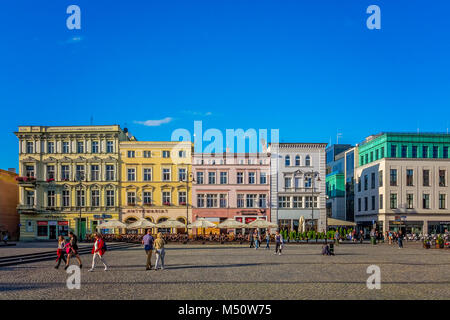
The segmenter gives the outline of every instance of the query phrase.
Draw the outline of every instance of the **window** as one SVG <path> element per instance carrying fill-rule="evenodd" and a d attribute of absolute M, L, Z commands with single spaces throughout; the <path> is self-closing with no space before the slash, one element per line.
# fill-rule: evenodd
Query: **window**
<path fill-rule="evenodd" d="M 304 187 L 307 188 L 311 188 L 312 186 L 312 178 L 310 177 L 306 177 L 304 181 Z"/>
<path fill-rule="evenodd" d="M 371 151 L 370 154 L 370 162 L 373 162 L 373 151 Z"/>
<path fill-rule="evenodd" d="M 162 196 L 163 204 L 170 204 L 171 202 L 171 193 L 166 191 L 164 192 L 162 192 Z"/>
<path fill-rule="evenodd" d="M 47 237 L 48 235 L 48 226 L 46 225 L 38 225 L 37 228 L 37 236 L 40 237 Z"/>
<path fill-rule="evenodd" d="M 62 190 L 62 206 L 65 207 L 69 207 L 70 205 L 70 191 L 68 190 Z"/>
<path fill-rule="evenodd" d="M 359 178 L 358 176 L 358 183 L 357 181 L 358 187 L 358 192 L 361 192 L 361 187 L 362 189 L 361 184 L 362 186 L 361 180 L 360 176 Z"/>
<path fill-rule="evenodd" d="M 449 157 L 448 148 L 449 150 L 448 146 L 444 146 L 443 149 L 443 158 L 447 159 Z"/>
<path fill-rule="evenodd" d="M 291 197 L 285 196 L 279 196 L 278 199 L 278 207 L 281 208 L 290 208 L 291 206 L 290 201 L 291 203 Z"/>
<path fill-rule="evenodd" d="M 301 165 L 300 156 L 298 155 L 296 155 L 295 160 L 295 166 L 300 166 Z"/>
<path fill-rule="evenodd" d="M 237 207 L 239 208 L 243 208 L 244 206 L 244 195 L 242 194 L 238 194 L 237 197 Z"/>
<path fill-rule="evenodd" d="M 216 182 L 216 172 L 208 172 L 208 184 L 215 184 Z"/>
<path fill-rule="evenodd" d="M 61 180 L 64 181 L 68 181 L 70 178 L 70 169 L 69 165 L 62 165 L 61 168 Z"/>
<path fill-rule="evenodd" d="M 311 164 L 311 159 L 309 155 L 307 155 L 305 159 L 305 166 L 310 166 Z"/>
<path fill-rule="evenodd" d="M 407 146 L 403 145 L 401 148 L 401 158 L 407 158 Z"/>
<path fill-rule="evenodd" d="M 364 190 L 368 190 L 368 177 L 366 174 L 364 177 Z"/>
<path fill-rule="evenodd" d="M 375 210 L 376 204 L 375 205 L 376 201 L 375 196 L 372 196 L 371 199 L 371 210 Z"/>
<path fill-rule="evenodd" d="M 246 197 L 246 207 L 248 208 L 252 208 L 256 206 L 256 202 L 257 196 L 256 194 L 247 194 Z"/>
<path fill-rule="evenodd" d="M 106 190 L 106 206 L 109 207 L 113 207 L 115 203 L 115 197 L 114 190 Z"/>
<path fill-rule="evenodd" d="M 113 153 L 114 151 L 114 141 L 107 141 L 106 146 L 107 147 L 106 150 L 107 148 L 106 152 L 109 153 Z"/>
<path fill-rule="evenodd" d="M 47 153 L 51 153 L 49 154 L 55 153 L 55 146 L 54 142 L 47 142 Z"/>
<path fill-rule="evenodd" d="M 184 168 L 179 168 L 178 171 L 178 180 L 184 182 L 188 181 L 187 180 L 186 169 Z"/>
<path fill-rule="evenodd" d="M 162 175 L 163 181 L 171 181 L 171 172 L 170 168 L 163 168 L 162 171 Z"/>
<path fill-rule="evenodd" d="M 310 196 L 306 196 L 305 199 L 305 208 L 311 208 L 313 204 L 312 203 L 312 197 Z"/>
<path fill-rule="evenodd" d="M 251 184 L 255 184 L 256 182 L 256 173 L 254 172 L 249 172 L 248 175 L 248 183 Z"/>
<path fill-rule="evenodd" d="M 219 197 L 219 204 L 221 208 L 226 208 L 227 206 L 227 194 L 220 194 Z"/>
<path fill-rule="evenodd" d="M 438 146 L 433 146 L 433 153 L 432 157 L 434 158 L 438 158 Z"/>
<path fill-rule="evenodd" d="M 260 172 L 260 184 L 266 184 L 267 182 L 267 176 L 266 172 Z"/>
<path fill-rule="evenodd" d="M 364 211 L 368 211 L 368 197 L 364 197 Z"/>
<path fill-rule="evenodd" d="M 393 209 L 397 209 L 397 194 L 395 193 L 391 193 L 390 196 L 390 208 Z"/>
<path fill-rule="evenodd" d="M 406 195 L 407 209 L 412 209 L 414 208 L 413 201 L 413 194 L 408 194 Z"/>
<path fill-rule="evenodd" d="M 430 186 L 430 172 L 431 171 L 423 169 L 423 186 Z"/>
<path fill-rule="evenodd" d="M 152 169 L 150 168 L 144 168 L 143 171 L 143 180 L 146 181 L 152 181 Z"/>
<path fill-rule="evenodd" d="M 290 166 L 290 157 L 291 156 L 287 155 L 285 157 L 285 166 Z"/>
<path fill-rule="evenodd" d="M 220 172 L 220 184 L 227 184 L 228 178 L 227 180 L 228 175 L 228 172 Z"/>
<path fill-rule="evenodd" d="M 397 156 L 397 146 L 395 145 L 391 145 L 391 157 L 394 158 Z"/>
<path fill-rule="evenodd" d="M 81 207 L 85 206 L 85 191 L 83 190 L 77 190 L 76 195 L 76 205 L 77 207 Z"/>
<path fill-rule="evenodd" d="M 91 148 L 92 146 L 91 150 L 92 148 L 92 153 L 99 153 L 99 142 L 97 141 L 92 141 L 92 145 Z"/>
<path fill-rule="evenodd" d="M 418 154 L 418 147 L 416 146 L 412 146 L 412 158 L 417 158 Z"/>
<path fill-rule="evenodd" d="M 127 152 L 127 157 L 130 158 L 135 158 L 135 151 L 130 150 L 128 151 Z"/>
<path fill-rule="evenodd" d="M 91 165 L 91 181 L 96 181 L 100 180 L 99 177 L 100 179 L 99 170 L 99 165 Z"/>
<path fill-rule="evenodd" d="M 29 153 L 33 153 L 34 151 L 34 143 L 29 141 L 27 142 L 26 143 L 26 152 Z"/>
<path fill-rule="evenodd" d="M 136 193 L 132 191 L 128 192 L 127 193 L 127 205 L 130 206 L 134 206 L 136 203 Z"/>
<path fill-rule="evenodd" d="M 430 209 L 430 195 L 428 194 L 423 194 L 423 209 Z"/>
<path fill-rule="evenodd" d="M 91 190 L 91 206 L 94 207 L 99 207 L 100 205 L 100 193 L 98 189 L 93 189 L 95 190 Z"/>
<path fill-rule="evenodd" d="M 114 180 L 114 165 L 106 165 L 106 179 L 107 181 L 111 181 Z"/>
<path fill-rule="evenodd" d="M 29 206 L 34 206 L 35 202 L 35 192 L 33 191 L 26 191 L 26 204 Z"/>
<path fill-rule="evenodd" d="M 62 153 L 69 153 L 69 142 L 64 141 L 63 143 L 62 141 Z"/>
<path fill-rule="evenodd" d="M 204 194 L 198 194 L 197 197 L 197 207 L 200 208 L 204 207 L 205 205 L 205 199 Z"/>
<path fill-rule="evenodd" d="M 170 158 L 170 151 L 162 151 L 162 154 L 163 158 Z"/>
<path fill-rule="evenodd" d="M 294 187 L 296 188 L 300 188 L 301 186 L 301 181 L 300 177 L 295 177 L 294 180 Z"/>
<path fill-rule="evenodd" d="M 293 196 L 293 208 L 302 208 L 303 206 L 303 197 L 301 196 Z"/>
<path fill-rule="evenodd" d="M 242 172 L 237 172 L 237 184 L 243 184 L 243 177 L 244 173 Z"/>
<path fill-rule="evenodd" d="M 446 186 L 445 175 L 446 177 L 446 171 L 444 170 L 439 170 L 439 185 L 440 187 L 444 187 Z"/>
<path fill-rule="evenodd" d="M 182 150 L 181 149 L 178 153 L 178 157 L 181 158 L 185 158 L 186 156 L 186 151 Z"/>
<path fill-rule="evenodd" d="M 446 209 L 446 194 L 439 194 L 439 209 Z"/>
<path fill-rule="evenodd" d="M 397 186 L 397 169 L 391 169 L 390 172 L 390 186 Z"/>
<path fill-rule="evenodd" d="M 197 184 L 203 184 L 204 182 L 204 173 L 202 172 L 197 172 L 197 178 L 196 180 Z"/>
<path fill-rule="evenodd" d="M 187 204 L 187 200 L 186 191 L 182 191 L 178 192 L 178 204 L 181 205 L 185 205 Z"/>
<path fill-rule="evenodd" d="M 146 158 L 151 158 L 151 151 L 143 151 L 143 157 Z"/>
<path fill-rule="evenodd" d="M 53 165 L 47 165 L 47 179 L 55 179 L 55 166 Z"/>
<path fill-rule="evenodd" d="M 358 198 L 358 212 L 362 211 L 361 210 L 361 198 Z"/>
<path fill-rule="evenodd" d="M 361 166 L 364 165 L 364 158 L 361 154 L 360 159 L 360 164 Z"/>
<path fill-rule="evenodd" d="M 375 151 L 375 160 L 378 160 L 379 158 L 379 151 L 377 148 Z"/>
<path fill-rule="evenodd" d="M 291 186 L 291 178 L 289 177 L 285 177 L 285 188 L 290 188 Z"/>
<path fill-rule="evenodd" d="M 258 207 L 261 208 L 266 208 L 267 206 L 267 198 L 266 194 L 259 194 L 258 203 Z"/>
<path fill-rule="evenodd" d="M 128 181 L 135 181 L 136 179 L 136 169 L 134 168 L 128 168 L 127 171 L 127 177 Z"/>
<path fill-rule="evenodd" d="M 84 165 L 76 165 L 76 180 L 81 181 L 79 180 L 84 180 L 85 178 L 85 169 Z"/>
<path fill-rule="evenodd" d="M 380 170 L 379 173 L 379 179 L 378 177 L 379 181 L 378 179 L 379 185 L 379 187 L 382 187 L 383 185 L 383 170 Z"/>
<path fill-rule="evenodd" d="M 384 147 L 381 147 L 380 152 L 380 158 L 384 158 Z"/>
<path fill-rule="evenodd" d="M 383 209 L 383 194 L 380 194 L 379 197 L 379 209 Z"/>
<path fill-rule="evenodd" d="M 409 186 L 413 186 L 413 172 L 415 172 L 411 169 L 407 169 L 406 172 L 406 185 Z"/>
<path fill-rule="evenodd" d="M 428 158 L 428 146 L 422 146 L 422 154 L 423 158 Z"/>
<path fill-rule="evenodd" d="M 151 205 L 152 201 L 152 193 L 148 191 L 144 191 L 143 194 L 143 204 L 146 205 Z"/>
<path fill-rule="evenodd" d="M 84 142 L 80 141 L 78 141 L 77 144 L 77 153 L 84 153 Z"/>

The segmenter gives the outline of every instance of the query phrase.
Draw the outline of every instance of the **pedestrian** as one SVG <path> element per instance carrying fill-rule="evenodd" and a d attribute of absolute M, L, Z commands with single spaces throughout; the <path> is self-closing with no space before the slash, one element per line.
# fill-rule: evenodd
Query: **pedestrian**
<path fill-rule="evenodd" d="M 364 239 L 364 232 L 361 228 L 360 233 L 360 244 L 362 244 Z"/>
<path fill-rule="evenodd" d="M 161 266 L 160 269 L 163 270 L 164 268 L 164 262 L 165 252 L 164 245 L 165 247 L 165 242 L 162 238 L 162 234 L 160 232 L 157 234 L 157 238 L 155 242 L 154 241 L 155 251 L 156 256 L 155 269 L 153 270 L 157 270 L 160 262 L 161 262 Z"/>
<path fill-rule="evenodd" d="M 56 269 L 60 268 L 59 267 L 62 259 L 66 264 L 65 252 L 64 248 L 65 250 L 66 243 L 64 237 L 60 235 L 58 239 L 57 255 L 56 264 L 54 268 Z"/>
<path fill-rule="evenodd" d="M 254 239 L 252 231 L 251 233 L 250 231 L 249 236 L 250 248 L 253 248 L 254 244 Z"/>
<path fill-rule="evenodd" d="M 5 231 L 3 234 L 3 239 L 2 239 L 5 244 L 6 246 L 9 238 L 9 236 L 8 231 Z"/>
<path fill-rule="evenodd" d="M 398 233 L 398 247 L 399 249 L 403 248 L 403 235 L 401 229 Z"/>
<path fill-rule="evenodd" d="M 265 238 L 266 242 L 266 246 L 265 249 L 269 249 L 270 251 L 270 236 L 269 231 L 266 231 Z"/>
<path fill-rule="evenodd" d="M 75 256 L 79 264 L 79 267 L 82 268 L 82 262 L 80 257 L 78 253 L 78 246 L 77 244 L 78 240 L 76 235 L 71 231 L 70 230 L 69 235 L 70 239 L 68 249 L 69 247 L 68 257 L 67 255 L 67 260 L 65 268 L 66 270 L 69 266 L 70 262 L 70 258 L 73 256 Z"/>
<path fill-rule="evenodd" d="M 281 254 L 283 242 L 283 238 L 281 234 L 277 230 L 275 237 L 275 244 L 276 242 L 275 253 L 274 253 L 276 256 L 277 252 L 280 256 Z"/>
<path fill-rule="evenodd" d="M 255 241 L 255 249 L 257 250 L 259 247 L 260 240 L 260 236 L 258 232 L 255 229 L 255 235 L 254 233 Z"/>
<path fill-rule="evenodd" d="M 104 271 L 108 271 L 109 269 L 107 264 L 103 256 L 106 250 L 105 242 L 104 241 L 99 233 L 95 233 L 95 239 L 93 247 L 91 253 L 93 254 L 92 263 L 91 269 L 87 270 L 90 272 L 94 271 L 95 267 L 96 259 L 96 257 L 99 257 L 104 266 Z"/>
<path fill-rule="evenodd" d="M 145 251 L 147 256 L 146 266 L 146 270 L 150 270 L 151 268 L 151 259 L 153 248 L 154 239 L 151 234 L 151 229 L 149 229 L 148 228 L 147 233 L 143 238 L 142 243 L 144 246 Z"/>
<path fill-rule="evenodd" d="M 336 229 L 334 236 L 335 240 L 335 244 L 338 245 L 339 245 L 339 241 L 340 235 L 338 230 Z"/>

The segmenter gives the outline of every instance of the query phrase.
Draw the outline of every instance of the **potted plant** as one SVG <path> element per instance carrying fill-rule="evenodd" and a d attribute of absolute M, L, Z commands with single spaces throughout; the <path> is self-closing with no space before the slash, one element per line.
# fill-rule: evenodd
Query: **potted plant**
<path fill-rule="evenodd" d="M 439 235 L 438 239 L 436 241 L 436 248 L 443 249 L 444 247 L 444 239 Z"/>
<path fill-rule="evenodd" d="M 170 206 L 170 202 L 164 202 L 163 205 L 168 206 Z"/>
<path fill-rule="evenodd" d="M 45 181 L 49 183 L 51 182 L 54 182 L 56 180 L 53 178 L 49 178 Z"/>
<path fill-rule="evenodd" d="M 430 249 L 431 245 L 430 240 L 426 239 L 424 239 L 423 243 L 423 247 L 426 249 Z"/>

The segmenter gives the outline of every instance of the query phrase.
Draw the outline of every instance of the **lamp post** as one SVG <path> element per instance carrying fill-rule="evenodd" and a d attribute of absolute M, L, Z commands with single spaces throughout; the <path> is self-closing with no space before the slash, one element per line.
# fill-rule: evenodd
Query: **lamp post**
<path fill-rule="evenodd" d="M 312 219 L 312 224 L 315 228 L 316 232 L 317 231 L 317 227 L 314 222 L 314 199 L 315 183 L 316 177 L 318 182 L 322 181 L 321 180 L 319 171 L 313 171 L 315 170 L 307 171 L 298 170 L 294 172 L 297 173 L 301 174 L 306 178 L 310 178 L 311 180 L 311 201 Z"/>
<path fill-rule="evenodd" d="M 79 182 L 78 187 L 79 185 L 79 215 L 77 227 L 78 229 L 78 238 L 80 242 L 82 237 L 81 232 L 81 225 L 82 207 L 82 182 L 84 179 L 84 175 L 83 173 L 79 173 L 77 176 L 77 181 Z"/>
<path fill-rule="evenodd" d="M 188 235 L 188 223 L 189 225 L 188 218 L 189 200 L 189 182 L 195 182 L 195 180 L 193 177 L 193 172 L 189 173 L 189 170 L 188 170 L 185 178 L 186 186 L 186 232 Z"/>

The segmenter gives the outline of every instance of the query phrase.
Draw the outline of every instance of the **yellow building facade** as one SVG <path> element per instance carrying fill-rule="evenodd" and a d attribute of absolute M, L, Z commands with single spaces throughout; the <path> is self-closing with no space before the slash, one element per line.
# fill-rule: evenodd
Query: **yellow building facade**
<path fill-rule="evenodd" d="M 128 223 L 144 218 L 156 223 L 169 219 L 176 219 L 184 224 L 192 222 L 192 201 L 191 197 L 192 183 L 191 164 L 193 145 L 189 142 L 158 142 L 124 141 L 120 143 L 121 185 L 121 218 L 123 222 Z M 186 229 L 179 229 L 178 232 L 184 232 Z"/>
<path fill-rule="evenodd" d="M 19 199 L 18 212 L 20 216 L 20 228 L 21 240 L 54 240 L 60 235 L 67 236 L 68 232 L 72 231 L 83 239 L 85 235 L 96 231 L 96 226 L 106 220 L 120 218 L 120 209 L 121 202 L 119 181 L 120 177 L 120 161 L 119 142 L 130 140 L 127 132 L 123 130 L 116 124 L 106 126 L 20 126 L 15 134 L 19 140 Z"/>

